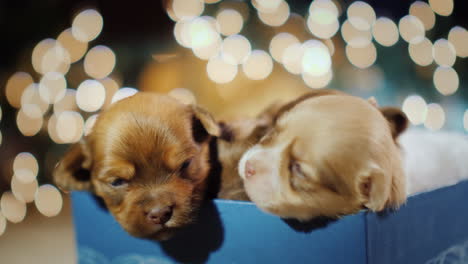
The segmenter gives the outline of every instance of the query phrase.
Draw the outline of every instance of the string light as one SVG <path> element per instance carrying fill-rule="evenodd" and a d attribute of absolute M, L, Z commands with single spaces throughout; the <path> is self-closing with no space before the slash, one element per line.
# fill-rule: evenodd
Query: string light
<path fill-rule="evenodd" d="M 426 31 L 427 31 L 433 28 L 435 24 L 435 15 L 431 8 L 427 3 L 420 1 L 415 1 L 415 2 L 411 4 L 409 13 L 414 16 L 420 19 L 420 20 L 423 24 Z"/>
<path fill-rule="evenodd" d="M 328 47 L 320 41 L 316 40 L 310 40 L 306 42 L 302 46 L 304 53 L 301 61 L 302 65 L 302 72 L 306 74 L 311 76 L 316 77 L 322 76 L 330 72 L 331 68 L 331 58 L 329 52 Z"/>
<path fill-rule="evenodd" d="M 439 39 L 434 43 L 433 47 L 433 51 L 432 51 L 435 62 L 439 65 L 442 66 L 450 67 L 454 65 L 456 58 L 456 52 L 454 47 L 450 42 L 445 39 Z"/>
<path fill-rule="evenodd" d="M 32 57 L 31 59 L 32 65 L 35 71 L 41 74 L 42 74 L 46 73 L 44 72 L 42 67 L 43 63 L 42 63 L 44 55 L 46 54 L 46 52 L 54 46 L 56 42 L 54 39 L 48 38 L 39 42 L 34 48 L 32 52 Z"/>
<path fill-rule="evenodd" d="M 459 85 L 459 80 L 457 72 L 452 68 L 450 67 L 438 66 L 434 73 L 433 80 L 433 81 L 436 88 L 442 95 L 446 95 L 446 96 L 454 94 L 458 89 Z"/>
<path fill-rule="evenodd" d="M 32 83 L 25 89 L 21 97 L 21 103 L 20 103 L 23 111 L 27 116 L 34 119 L 38 118 L 44 114 L 48 109 L 49 108 L 49 104 L 42 99 L 40 95 L 39 89 L 39 85 L 34 83 Z M 29 111 L 32 109 L 37 110 L 38 108 L 39 112 L 35 112 Z M 27 107 L 30 105 L 36 106 L 38 107 Z M 27 110 L 26 112 L 23 110 Z"/>
<path fill-rule="evenodd" d="M 372 39 L 372 35 L 371 31 L 367 30 L 360 30 L 352 25 L 349 20 L 346 20 L 343 24 L 341 29 L 341 33 L 343 38 L 348 45 L 354 47 L 358 48 L 360 47 L 364 47 L 370 44 Z"/>
<path fill-rule="evenodd" d="M 251 51 L 251 45 L 248 39 L 241 35 L 233 35 L 224 39 L 221 48 L 221 55 L 224 62 L 235 65 L 240 64 L 248 57 Z M 229 72 L 233 73 L 231 66 Z M 212 61 L 218 61 L 214 57 Z"/>
<path fill-rule="evenodd" d="M 38 163 L 35 157 L 31 153 L 25 152 L 20 152 L 15 158 L 13 162 L 13 168 L 14 176 L 21 182 L 25 184 L 32 183 L 36 179 L 39 169 Z"/>
<path fill-rule="evenodd" d="M 424 126 L 429 129 L 434 131 L 439 130 L 444 126 L 445 120 L 445 113 L 443 109 L 440 105 L 435 103 L 432 103 L 427 105 L 427 116 L 424 122 Z"/>
<path fill-rule="evenodd" d="M 83 135 L 84 123 L 83 117 L 77 112 L 65 111 L 57 114 L 56 125 L 56 129 L 57 135 L 60 140 L 65 143 L 74 143 L 79 141 Z"/>
<path fill-rule="evenodd" d="M 293 44 L 295 44 L 299 43 L 299 40 L 293 35 L 289 33 L 283 33 L 285 32 L 278 34 L 273 37 L 270 43 L 269 48 L 270 54 L 272 55 L 273 59 L 280 63 L 282 62 L 282 58 L 286 48 Z"/>
<path fill-rule="evenodd" d="M 464 58 L 468 57 L 468 32 L 465 28 L 458 26 L 454 26 L 450 31 L 448 37 L 449 42 L 453 44 L 455 48 L 458 57 Z"/>
<path fill-rule="evenodd" d="M 412 124 L 417 125 L 421 124 L 425 121 L 427 113 L 427 105 L 425 101 L 421 96 L 417 95 L 409 95 L 404 101 L 402 107 L 403 112 L 406 114 L 409 120 Z"/>
<path fill-rule="evenodd" d="M 36 207 L 40 213 L 48 217 L 50 217 L 58 215 L 62 209 L 63 203 L 62 196 L 55 186 L 48 184 L 46 184 L 39 187 L 35 195 L 35 199 L 34 199 Z"/>
<path fill-rule="evenodd" d="M 416 44 L 410 43 L 408 47 L 409 54 L 411 59 L 417 64 L 421 66 L 427 66 L 433 63 L 433 46 L 430 40 L 426 38 L 424 38 L 424 40 Z"/>
<path fill-rule="evenodd" d="M 57 114 L 56 115 L 55 113 L 50 116 L 47 124 L 47 128 L 48 134 L 51 140 L 56 143 L 59 144 L 64 144 L 65 142 L 59 138 L 57 131 Z M 58 113 L 59 115 L 60 113 L 60 112 Z"/>
<path fill-rule="evenodd" d="M 256 5 L 255 5 L 257 9 L 262 10 L 262 12 L 271 13 L 278 9 L 280 5 L 283 1 L 284 0 L 255 0 Z"/>
<path fill-rule="evenodd" d="M 172 4 L 172 8 L 174 12 L 175 16 L 183 20 L 186 19 L 191 19 L 195 17 L 199 16 L 203 13 L 204 9 L 204 4 L 202 1 L 198 0 L 173 0 Z"/>
<path fill-rule="evenodd" d="M 67 83 L 65 78 L 63 74 L 56 72 L 47 72 L 41 79 L 39 85 L 39 94 L 42 100 L 48 104 L 52 104 L 56 103 L 62 99 L 65 95 Z"/>
<path fill-rule="evenodd" d="M 58 72 L 63 74 L 67 73 L 70 67 L 70 56 L 67 50 L 62 46 L 60 42 L 54 40 L 53 45 L 45 53 L 42 58 L 41 63 L 41 73 Z"/>
<path fill-rule="evenodd" d="M 0 209 L 0 236 L 4 233 L 7 225 L 7 222 Z"/>
<path fill-rule="evenodd" d="M 93 78 L 97 79 L 101 79 L 107 77 L 113 70 L 115 66 L 116 62 L 116 58 L 114 53 L 108 46 L 98 45 L 89 50 L 85 57 L 84 62 L 84 69 L 87 74 Z"/>
<path fill-rule="evenodd" d="M 261 11 L 261 9 L 258 9 L 258 15 L 261 21 L 265 24 L 270 26 L 277 27 L 282 25 L 286 22 L 289 17 L 290 13 L 290 9 L 288 4 L 287 3 L 287 2 L 282 0 L 279 5 L 273 12 L 269 12 Z"/>
<path fill-rule="evenodd" d="M 323 75 L 319 76 L 314 76 L 306 73 L 302 73 L 302 78 L 306 85 L 310 87 L 311 88 L 317 89 L 326 87 L 331 81 L 333 77 L 333 72 L 332 74 L 331 68 L 328 72 Z"/>
<path fill-rule="evenodd" d="M 407 15 L 400 19 L 399 24 L 399 29 L 401 37 L 407 42 L 410 43 L 416 44 L 424 39 L 425 30 L 424 27 L 423 23 L 416 17 L 411 15 Z"/>
<path fill-rule="evenodd" d="M 16 199 L 14 195 L 9 191 L 7 191 L 2 194 L 0 202 L 0 208 L 3 215 L 7 220 L 13 223 L 17 223 L 22 222 L 26 214 L 26 204 L 23 202 Z"/>
<path fill-rule="evenodd" d="M 210 59 L 207 64 L 207 72 L 209 79 L 219 84 L 231 82 L 236 76 L 238 71 L 238 66 L 230 62 L 234 59 L 229 59 L 229 62 L 226 61 L 225 56 L 217 56 Z"/>
<path fill-rule="evenodd" d="M 11 190 L 16 199 L 22 202 L 27 203 L 31 202 L 34 200 L 34 196 L 38 186 L 38 182 L 35 178 L 31 183 L 24 183 L 18 180 L 17 177 L 12 177 L 11 184 Z"/>
<path fill-rule="evenodd" d="M 88 9 L 81 12 L 73 19 L 71 32 L 72 32 L 73 37 L 79 41 L 84 42 L 88 42 L 96 39 L 101 32 L 103 27 L 103 19 L 100 13 L 93 9 Z"/>
<path fill-rule="evenodd" d="M 242 65 L 243 72 L 249 79 L 254 80 L 262 80 L 268 77 L 271 73 L 273 69 L 273 60 L 267 52 L 260 50 L 254 50 L 245 61 Z"/>
<path fill-rule="evenodd" d="M 376 19 L 376 14 L 372 7 L 368 4 L 364 2 L 360 1 L 355 1 L 348 7 L 347 14 L 348 19 L 350 22 L 356 29 L 364 31 L 368 31 L 374 23 Z"/>
<path fill-rule="evenodd" d="M 232 9 L 226 9 L 222 10 L 217 14 L 216 19 L 220 27 L 220 33 L 226 36 L 237 34 L 242 30 L 243 24 L 243 18 L 241 14 L 237 11 Z"/>
<path fill-rule="evenodd" d="M 374 38 L 377 42 L 383 46 L 389 47 L 392 46 L 398 42 L 399 36 L 398 29 L 395 23 L 390 19 L 385 17 L 381 17 L 376 20 L 376 21 L 372 28 L 372 33 Z"/>
<path fill-rule="evenodd" d="M 59 113 L 65 111 L 73 111 L 77 110 L 76 99 L 76 90 L 72 89 L 66 89 L 64 97 L 61 100 L 54 104 L 53 109 L 54 113 Z"/>
<path fill-rule="evenodd" d="M 349 61 L 355 66 L 359 68 L 363 69 L 367 68 L 371 66 L 375 63 L 377 56 L 377 52 L 375 47 L 373 43 L 372 42 L 367 45 L 368 46 L 362 47 L 353 47 L 349 45 L 347 45 L 345 49 L 346 51 L 346 55 Z"/>
<path fill-rule="evenodd" d="M 70 28 L 65 30 L 57 37 L 57 41 L 61 44 L 62 47 L 66 49 L 69 55 L 70 64 L 71 63 L 76 62 L 82 58 L 86 52 L 86 51 L 88 47 L 88 43 L 86 42 L 82 42 L 76 39 L 72 34 L 72 29 Z"/>
<path fill-rule="evenodd" d="M 294 43 L 296 44 L 289 45 L 284 51 L 282 59 L 282 62 L 284 66 L 287 71 L 293 74 L 301 74 L 302 72 L 302 59 L 304 54 L 304 50 L 302 44 L 300 43 Z"/>
<path fill-rule="evenodd" d="M 18 112 L 16 120 L 17 126 L 20 132 L 25 136 L 33 136 L 37 134 L 40 130 L 42 126 L 43 122 L 43 119 L 41 115 L 39 118 L 33 118 L 29 117 L 22 109 Z"/>
<path fill-rule="evenodd" d="M 328 0 L 318 0 L 311 2 L 309 9 L 309 15 L 307 21 L 307 26 L 311 33 L 316 36 L 323 39 L 327 39 L 333 37 L 339 29 L 338 10 L 336 6 L 332 1 Z"/>
<path fill-rule="evenodd" d="M 201 59 L 207 60 L 212 57 L 218 55 L 222 43 L 222 39 L 218 33 L 219 27 L 218 22 L 214 18 L 210 17 L 200 17 L 202 18 L 197 18 L 187 25 L 189 37 L 188 35 L 190 45 L 195 55 Z"/>
<path fill-rule="evenodd" d="M 14 107 L 16 108 L 20 108 L 21 106 L 21 97 L 23 93 L 23 92 L 27 87 L 33 83 L 33 80 L 30 74 L 23 72 L 16 72 L 9 78 L 6 84 L 5 92 L 6 98 L 9 104 Z"/>
<path fill-rule="evenodd" d="M 454 6 L 453 0 L 429 0 L 429 4 L 433 11 L 439 15 L 444 16 L 448 16 L 452 14 Z"/>
<path fill-rule="evenodd" d="M 103 105 L 106 97 L 105 90 L 104 86 L 99 82 L 95 80 L 85 80 L 78 86 L 76 94 L 76 103 L 79 108 L 84 111 L 89 112 L 94 112 L 100 109 Z"/>

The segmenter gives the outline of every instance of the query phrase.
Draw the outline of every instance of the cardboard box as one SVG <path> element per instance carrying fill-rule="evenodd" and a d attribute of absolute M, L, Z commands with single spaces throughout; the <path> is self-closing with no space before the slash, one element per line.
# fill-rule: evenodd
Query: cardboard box
<path fill-rule="evenodd" d="M 76 192 L 72 194 L 74 218 L 79 256 L 79 263 L 116 263 L 120 264 L 147 263 L 163 264 L 170 263 L 340 263 L 394 264 L 399 263 L 468 263 L 468 180 L 452 186 L 413 196 L 399 211 L 376 214 L 363 211 L 355 215 L 348 216 L 336 221 L 321 219 L 305 224 L 286 221 L 259 211 L 252 203 L 221 200 L 216 200 L 205 207 L 197 224 L 178 235 L 175 239 L 161 243 L 133 238 L 122 229 L 109 213 L 99 207 L 93 198 L 88 193 Z"/>

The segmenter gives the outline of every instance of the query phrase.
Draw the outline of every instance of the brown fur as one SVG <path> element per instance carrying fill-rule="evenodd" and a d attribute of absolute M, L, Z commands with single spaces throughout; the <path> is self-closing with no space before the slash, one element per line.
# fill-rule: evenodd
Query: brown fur
<path fill-rule="evenodd" d="M 396 208 L 406 200 L 405 183 L 400 153 L 395 140 L 406 127 L 407 121 L 405 116 L 399 109 L 389 108 L 379 109 L 370 102 L 332 90 L 321 90 L 303 96 L 286 105 L 279 110 L 272 128 L 260 142 L 243 156 L 239 166 L 248 195 L 261 209 L 283 217 L 305 220 L 318 216 L 337 216 L 354 213 L 364 207 L 374 211 L 379 211 L 389 207 Z"/>
<path fill-rule="evenodd" d="M 131 97 L 124 99 L 114 104 L 99 116 L 89 136 L 80 143 L 72 146 L 55 169 L 54 178 L 57 185 L 66 190 L 90 190 L 103 199 L 107 207 L 124 229 L 134 236 L 160 240 L 169 238 L 177 230 L 193 222 L 202 203 L 212 188 L 217 189 L 216 184 L 222 174 L 220 198 L 246 199 L 239 176 L 233 168 L 244 151 L 248 147 L 245 142 L 239 143 L 235 140 L 241 137 L 234 133 L 230 143 L 216 138 L 222 134 L 221 129 L 208 112 L 196 106 L 182 104 L 170 97 L 149 93 L 139 93 Z M 170 207 L 173 212 L 169 220 L 163 224 L 150 223 L 147 216 L 152 209 Z M 118 186 L 113 186 L 117 180 L 124 183 Z M 225 163 L 221 173 L 219 161 Z"/>

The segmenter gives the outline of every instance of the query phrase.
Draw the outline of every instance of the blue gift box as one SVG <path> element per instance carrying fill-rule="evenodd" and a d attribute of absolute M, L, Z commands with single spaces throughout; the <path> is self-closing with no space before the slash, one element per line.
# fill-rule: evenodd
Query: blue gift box
<path fill-rule="evenodd" d="M 453 186 L 447 187 L 410 197 L 407 203 L 397 211 L 378 214 L 365 211 L 336 220 L 317 219 L 308 223 L 286 221 L 259 211 L 252 203 L 235 201 L 219 200 L 212 201 L 204 207 L 196 224 L 180 233 L 173 239 L 160 243 L 131 237 L 118 224 L 109 213 L 100 208 L 92 196 L 82 192 L 72 193 L 74 220 L 79 255 L 79 263 L 110 263 L 114 264 L 141 263 L 162 264 L 173 263 L 348 263 L 386 264 L 404 263 L 468 263 L 468 180 Z"/>

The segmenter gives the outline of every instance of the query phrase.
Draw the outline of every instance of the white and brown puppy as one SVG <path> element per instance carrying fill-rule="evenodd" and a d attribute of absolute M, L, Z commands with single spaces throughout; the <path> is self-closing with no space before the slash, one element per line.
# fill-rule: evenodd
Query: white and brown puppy
<path fill-rule="evenodd" d="M 244 181 L 244 186 L 249 197 L 260 209 L 284 218 L 293 218 L 305 221 L 318 216 L 336 217 L 357 212 L 363 208 L 368 208 L 373 211 L 379 211 L 389 207 L 395 208 L 406 201 L 405 182 L 400 151 L 395 139 L 407 126 L 407 119 L 401 111 L 395 108 L 378 109 L 374 103 L 333 90 L 321 90 L 307 94 L 284 106 L 278 112 L 270 131 L 253 147 L 244 154 L 239 164 L 238 170 Z"/>

